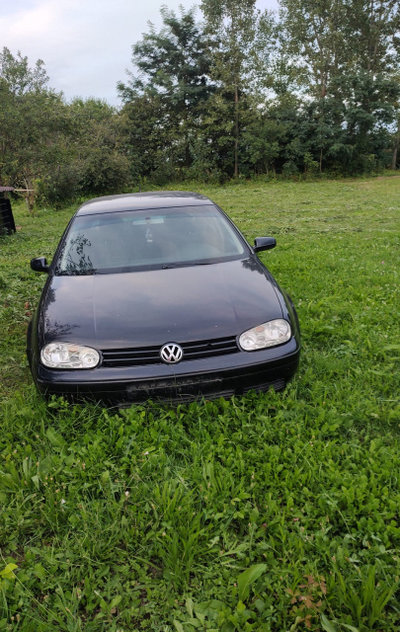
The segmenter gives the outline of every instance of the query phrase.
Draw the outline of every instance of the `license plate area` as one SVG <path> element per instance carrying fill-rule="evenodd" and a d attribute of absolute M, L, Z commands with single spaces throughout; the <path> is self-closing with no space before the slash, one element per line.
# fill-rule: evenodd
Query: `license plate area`
<path fill-rule="evenodd" d="M 202 387 L 207 388 L 219 385 L 223 382 L 223 379 L 218 377 L 206 377 L 185 377 L 173 379 L 161 380 L 155 380 L 135 383 L 128 386 L 127 389 L 128 394 L 133 395 L 147 392 L 161 394 L 162 392 L 172 394 L 174 393 L 181 394 L 188 390 L 201 390 Z"/>

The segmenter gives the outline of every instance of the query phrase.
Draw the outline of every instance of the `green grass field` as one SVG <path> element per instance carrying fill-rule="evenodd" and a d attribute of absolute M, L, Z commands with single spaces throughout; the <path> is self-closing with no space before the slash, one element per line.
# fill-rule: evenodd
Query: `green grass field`
<path fill-rule="evenodd" d="M 399 297 L 400 243 L 400 178 L 392 177 L 350 181 L 264 183 L 259 181 L 221 187 L 191 186 L 211 197 L 226 210 L 250 240 L 263 234 L 277 237 L 278 247 L 260 256 L 297 306 L 302 329 L 303 347 L 300 370 L 286 391 L 168 408 L 149 403 L 118 412 L 94 406 L 70 405 L 58 398 L 46 404 L 33 388 L 24 354 L 26 326 L 45 279 L 29 270 L 29 259 L 42 254 L 50 258 L 73 209 L 40 211 L 30 218 L 22 204 L 14 206 L 18 233 L 0 239 L 0 507 L 0 630 L 28 632 L 229 631 L 289 632 L 309 630 L 331 632 L 399 631 L 400 627 L 400 454 Z"/>

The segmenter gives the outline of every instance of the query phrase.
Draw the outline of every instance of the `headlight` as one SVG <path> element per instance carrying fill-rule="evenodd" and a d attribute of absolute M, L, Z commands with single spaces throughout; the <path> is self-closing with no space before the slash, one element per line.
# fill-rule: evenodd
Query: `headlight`
<path fill-rule="evenodd" d="M 283 319 L 277 319 L 262 324 L 244 332 L 239 338 L 239 346 L 245 351 L 252 351 L 269 347 L 272 347 L 287 342 L 291 337 L 291 328 L 289 322 Z"/>
<path fill-rule="evenodd" d="M 100 361 L 100 354 L 93 348 L 67 343 L 49 343 L 41 351 L 41 362 L 47 367 L 61 369 L 88 369 L 96 367 Z"/>

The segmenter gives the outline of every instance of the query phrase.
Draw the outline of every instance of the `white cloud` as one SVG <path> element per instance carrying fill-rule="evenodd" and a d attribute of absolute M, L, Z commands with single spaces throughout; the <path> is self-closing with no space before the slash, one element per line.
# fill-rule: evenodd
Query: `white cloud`
<path fill-rule="evenodd" d="M 3 45 L 8 47 L 14 55 L 19 49 L 23 55 L 27 55 L 32 65 L 40 57 L 45 63 L 51 86 L 58 91 L 62 90 L 68 99 L 78 96 L 103 98 L 117 105 L 116 81 L 126 79 L 125 69 L 130 67 L 131 47 L 148 29 L 147 23 L 150 19 L 157 26 L 161 22 L 159 10 L 164 0 L 149 0 L 142 2 L 135 0 L 21 0 L 0 0 L 0 31 L 3 36 Z M 180 4 L 188 8 L 195 4 L 176 0 L 168 0 L 167 4 L 169 8 L 177 11 Z M 259 0 L 260 7 L 275 6 L 277 0 Z"/>

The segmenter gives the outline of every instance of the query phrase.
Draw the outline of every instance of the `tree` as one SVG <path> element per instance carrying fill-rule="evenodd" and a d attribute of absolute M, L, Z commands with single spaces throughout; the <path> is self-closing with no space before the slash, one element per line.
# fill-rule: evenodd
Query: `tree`
<path fill-rule="evenodd" d="M 132 123 L 132 144 L 138 137 L 139 129 L 146 134 L 145 138 L 151 139 L 153 135 L 147 124 L 136 115 L 145 109 L 153 121 L 157 131 L 158 143 L 167 150 L 172 147 L 175 158 L 182 166 L 189 167 L 192 161 L 190 146 L 201 116 L 202 109 L 213 90 L 209 77 L 210 60 L 209 43 L 196 22 L 194 10 L 185 11 L 181 6 L 180 17 L 165 7 L 160 10 L 164 25 L 158 33 L 150 22 L 150 32 L 144 35 L 142 40 L 132 47 L 132 62 L 139 75 L 130 72 L 129 83 L 118 82 L 117 88 L 127 110 L 129 119 Z M 149 161 L 145 160 L 144 168 L 151 168 Z M 136 153 L 135 146 L 131 150 Z"/>
<path fill-rule="evenodd" d="M 343 121 L 343 96 L 338 85 L 338 79 L 344 71 L 348 58 L 348 48 L 346 44 L 346 33 L 344 29 L 346 12 L 343 0 L 320 0 L 316 3 L 312 0 L 281 0 L 281 40 L 283 52 L 292 60 L 293 67 L 297 68 L 297 87 L 306 93 L 308 103 L 304 107 L 309 110 L 311 124 L 314 128 L 314 140 L 312 152 L 318 159 L 320 171 L 322 171 L 324 156 L 329 151 L 330 139 L 338 137 Z"/>
<path fill-rule="evenodd" d="M 281 41 L 283 50 L 292 59 L 299 70 L 298 77 L 300 86 L 305 87 L 314 98 L 324 98 L 329 94 L 334 94 L 334 82 L 345 66 L 348 56 L 346 41 L 346 34 L 343 29 L 346 14 L 344 0 L 286 0 L 281 0 Z"/>
<path fill-rule="evenodd" d="M 233 138 L 233 174 L 235 178 L 239 176 L 239 149 L 241 134 L 241 116 L 246 107 L 244 103 L 251 85 L 255 86 L 256 70 L 259 70 L 259 57 L 265 54 L 266 48 L 261 46 L 262 52 L 258 44 L 263 40 L 258 37 L 260 33 L 265 34 L 270 26 L 270 22 L 264 14 L 262 24 L 263 28 L 259 29 L 261 22 L 261 13 L 255 8 L 256 0 L 203 0 L 200 5 L 206 20 L 206 30 L 213 42 L 213 56 L 212 75 L 219 87 L 220 94 L 232 104 L 227 113 L 231 125 L 230 134 Z"/>
<path fill-rule="evenodd" d="M 379 153 L 387 141 L 387 127 L 393 121 L 397 87 L 392 75 L 398 60 L 399 5 L 397 0 L 328 0 L 281 0 L 282 47 L 299 69 L 299 86 L 313 103 L 313 115 L 318 121 L 313 152 L 318 158 L 321 170 L 323 159 L 347 165 L 348 170 L 359 170 L 366 156 Z"/>
<path fill-rule="evenodd" d="M 3 48 L 0 58 L 0 139 L 1 152 L 0 163 L 2 181 L 24 188 L 28 191 L 27 200 L 31 211 L 33 206 L 33 193 L 36 179 L 41 177 L 51 165 L 52 148 L 56 142 L 64 110 L 62 96 L 47 88 L 48 78 L 42 61 L 38 60 L 32 69 L 29 65 L 28 60 L 19 53 L 15 58 L 7 48 Z"/>
<path fill-rule="evenodd" d="M 8 48 L 4 47 L 0 53 L 0 76 L 5 83 L 12 94 L 17 96 L 21 96 L 29 92 L 40 92 L 46 89 L 49 79 L 42 59 L 37 60 L 33 68 L 30 68 L 27 56 L 22 56 L 19 50 L 15 58 Z"/>
<path fill-rule="evenodd" d="M 361 157 L 373 154 L 380 154 L 387 145 L 389 137 L 388 128 L 396 119 L 396 112 L 400 90 L 398 79 L 398 69 L 400 58 L 400 42 L 399 38 L 400 22 L 400 6 L 398 0 L 354 0 L 346 5 L 349 28 L 349 43 L 353 51 L 353 66 L 346 75 L 346 88 L 344 93 L 348 103 L 346 121 L 353 143 Z"/>
<path fill-rule="evenodd" d="M 57 205 L 69 199 L 82 195 L 120 192 L 131 180 L 130 164 L 124 146 L 125 141 L 122 117 L 116 110 L 105 102 L 97 99 L 76 99 L 64 109 L 64 128 L 52 150 L 52 168 L 45 172 L 39 182 L 39 190 L 42 201 Z"/>
<path fill-rule="evenodd" d="M 179 138 L 175 138 L 163 101 L 158 94 L 147 91 L 143 94 L 132 97 L 132 100 L 126 103 L 122 111 L 126 153 L 129 158 L 131 171 L 134 181 L 140 183 L 143 176 L 153 175 L 162 184 L 164 179 L 168 179 L 168 175 L 171 175 L 171 164 L 174 154 L 173 150 L 179 143 Z"/>
<path fill-rule="evenodd" d="M 26 189 L 29 209 L 33 210 L 34 194 L 38 193 L 43 202 L 57 204 L 83 193 L 113 192 L 120 189 L 130 181 L 129 163 L 125 155 L 122 118 L 116 111 L 104 102 L 91 99 L 86 101 L 78 100 L 66 105 L 62 95 L 48 88 L 48 78 L 43 64 L 40 60 L 31 68 L 26 57 L 19 54 L 15 57 L 5 47 L 0 56 L 0 182 Z"/>

